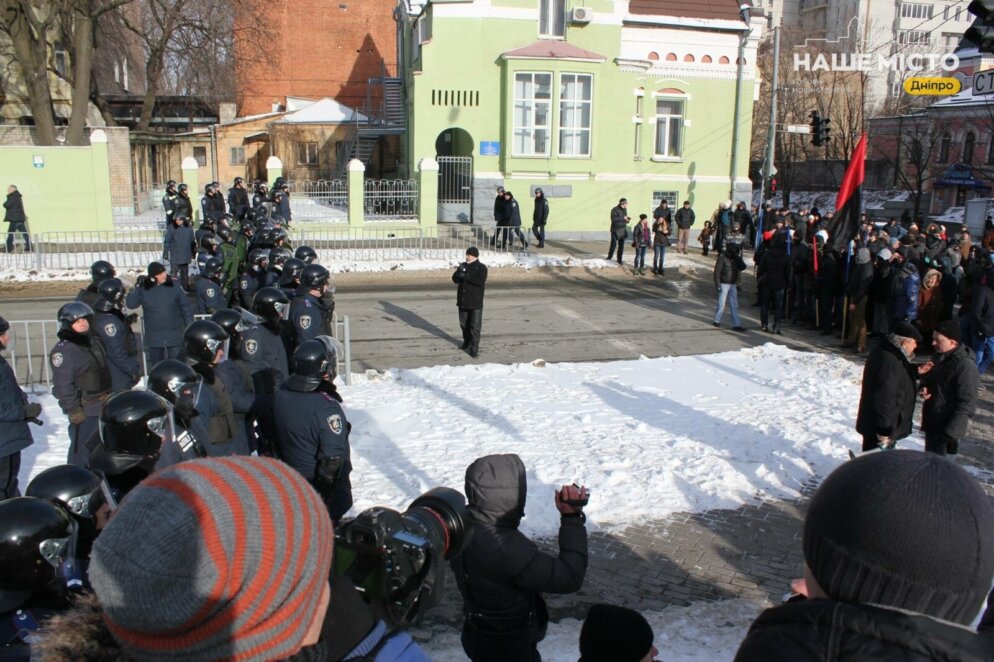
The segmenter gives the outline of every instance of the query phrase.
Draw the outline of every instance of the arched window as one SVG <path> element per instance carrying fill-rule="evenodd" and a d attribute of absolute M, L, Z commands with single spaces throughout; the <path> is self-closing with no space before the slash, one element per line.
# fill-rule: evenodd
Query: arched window
<path fill-rule="evenodd" d="M 671 52 L 672 53 L 668 53 L 666 57 L 666 61 L 673 62 L 677 61 L 678 59 L 677 55 L 676 54 Z"/>
<path fill-rule="evenodd" d="M 973 132 L 969 132 L 966 136 L 964 142 L 962 162 L 966 164 L 972 164 L 975 149 L 976 137 Z"/>
<path fill-rule="evenodd" d="M 719 59 L 719 64 L 721 64 L 725 65 L 730 64 L 730 59 L 726 56 L 721 56 Z"/>
<path fill-rule="evenodd" d="M 647 59 L 651 61 L 658 61 L 659 59 L 659 55 L 657 52 L 653 51 L 648 54 Z"/>
<path fill-rule="evenodd" d="M 951 137 L 949 133 L 945 133 L 942 137 L 939 150 L 938 159 L 938 163 L 948 163 L 951 144 Z"/>
<path fill-rule="evenodd" d="M 708 55 L 704 55 L 702 58 L 702 63 L 711 63 L 713 62 L 712 57 Z"/>
<path fill-rule="evenodd" d="M 695 58 L 692 54 L 688 54 L 684 56 L 684 62 L 692 63 L 695 62 Z"/>

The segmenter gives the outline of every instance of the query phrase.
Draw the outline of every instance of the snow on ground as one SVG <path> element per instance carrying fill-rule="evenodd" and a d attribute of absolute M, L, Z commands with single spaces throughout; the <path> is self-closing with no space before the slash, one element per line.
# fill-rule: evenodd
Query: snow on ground
<path fill-rule="evenodd" d="M 593 490 L 587 517 L 593 526 L 609 530 L 685 512 L 736 507 L 760 497 L 793 498 L 813 477 L 825 475 L 847 458 L 847 449 L 859 450 L 859 439 L 853 429 L 859 392 L 860 367 L 836 355 L 798 352 L 773 344 L 713 355 L 593 363 L 442 366 L 355 375 L 351 386 L 342 388 L 347 416 L 352 424 L 351 442 L 356 510 L 381 505 L 403 510 L 419 494 L 439 484 L 463 489 L 465 468 L 477 457 L 489 453 L 518 453 L 528 468 L 528 506 L 523 528 L 530 535 L 554 535 L 558 526 L 552 490 L 563 483 L 582 482 Z M 64 461 L 66 420 L 50 395 L 43 396 L 45 428 L 35 430 L 36 444 L 23 453 L 21 483 L 44 468 Z"/>
<path fill-rule="evenodd" d="M 791 203 L 790 207 L 795 210 L 818 208 L 822 213 L 835 210 L 837 191 L 791 191 Z M 876 211 L 884 209 L 885 202 L 905 202 L 908 198 L 908 192 L 903 190 L 863 190 L 863 201 L 864 209 L 868 211 Z M 783 202 L 783 196 L 782 192 L 776 195 L 773 200 L 774 207 L 780 208 Z M 753 191 L 753 205 L 759 205 L 761 201 L 759 189 Z"/>
<path fill-rule="evenodd" d="M 424 250 L 419 253 L 415 250 L 383 249 L 353 249 L 337 250 L 323 249 L 318 251 L 320 262 L 333 273 L 366 273 L 392 271 L 450 270 L 456 267 L 464 259 L 459 250 Z M 37 268 L 31 254 L 17 254 L 3 257 L 16 258 L 14 262 L 4 261 L 0 274 L 0 282 L 34 282 L 76 280 L 86 280 L 89 276 L 89 267 L 96 259 L 108 259 L 118 267 L 118 277 L 132 281 L 145 272 L 145 265 L 152 261 L 161 260 L 161 254 L 154 252 L 147 255 L 100 254 L 90 253 L 66 254 L 66 267 L 53 261 L 54 267 Z M 618 263 L 598 258 L 580 258 L 559 254 L 493 253 L 482 251 L 481 260 L 491 268 L 510 268 L 575 267 L 589 269 L 616 268 Z M 702 265 L 674 252 L 666 257 L 666 267 L 690 270 L 704 269 Z M 59 254 L 45 256 L 46 260 L 60 258 Z M 120 267 L 121 264 L 142 265 L 129 268 Z M 626 263 L 629 268 L 632 263 L 630 258 Z M 646 261 L 651 262 L 651 252 Z"/>
<path fill-rule="evenodd" d="M 673 607 L 660 611 L 643 613 L 653 629 L 655 646 L 659 652 L 657 659 L 667 662 L 723 662 L 732 660 L 751 623 L 766 606 L 749 600 L 736 599 L 718 602 L 699 602 L 685 608 Z M 582 621 L 575 619 L 565 619 L 559 622 L 550 623 L 547 636 L 538 646 L 543 659 L 552 662 L 575 662 L 579 657 L 579 637 Z M 436 662 L 463 662 L 465 658 L 459 639 L 459 631 L 453 628 L 438 626 L 432 628 L 414 629 L 413 634 L 427 654 Z"/>

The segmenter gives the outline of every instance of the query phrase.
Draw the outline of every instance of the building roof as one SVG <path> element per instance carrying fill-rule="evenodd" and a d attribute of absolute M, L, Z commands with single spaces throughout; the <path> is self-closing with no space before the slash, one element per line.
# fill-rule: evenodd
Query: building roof
<path fill-rule="evenodd" d="M 502 57 L 506 59 L 555 59 L 584 60 L 602 62 L 606 60 L 604 56 L 578 47 L 561 40 L 539 40 L 531 44 L 503 53 Z"/>
<path fill-rule="evenodd" d="M 932 104 L 932 108 L 941 109 L 947 109 L 959 107 L 984 106 L 990 105 L 992 98 L 990 95 L 974 94 L 973 87 L 965 89 L 954 95 L 944 97 Z"/>
<path fill-rule="evenodd" d="M 355 121 L 368 121 L 365 116 L 351 108 L 342 104 L 331 98 L 327 97 L 308 105 L 297 111 L 286 114 L 279 122 L 292 124 L 311 123 L 334 124 Z"/>
<path fill-rule="evenodd" d="M 741 22 L 740 0 L 694 0 L 690 3 L 686 0 L 632 0 L 629 4 L 629 13 L 635 15 L 660 16 L 670 16 L 683 18 L 729 20 Z M 745 4 L 753 4 L 748 0 L 744 0 Z"/>

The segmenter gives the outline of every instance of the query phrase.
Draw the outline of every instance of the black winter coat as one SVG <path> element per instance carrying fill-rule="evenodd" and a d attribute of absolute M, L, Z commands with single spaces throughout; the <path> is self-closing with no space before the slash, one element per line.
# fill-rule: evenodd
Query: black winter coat
<path fill-rule="evenodd" d="M 874 274 L 874 270 L 872 262 L 868 262 L 864 264 L 855 264 L 846 287 L 846 294 L 848 295 L 850 303 L 857 303 L 863 300 L 868 295 Z"/>
<path fill-rule="evenodd" d="M 505 203 L 503 194 L 498 194 L 495 198 L 493 215 L 497 225 L 502 226 L 506 225 L 505 220 Z"/>
<path fill-rule="evenodd" d="M 548 201 L 544 195 L 540 196 L 536 196 L 532 219 L 534 225 L 543 226 L 547 224 L 550 209 Z"/>
<path fill-rule="evenodd" d="M 24 449 L 33 443 L 32 436 L 28 424 L 24 419 L 25 414 L 24 407 L 28 401 L 27 397 L 17 383 L 16 376 L 4 357 L 0 356 L 0 458 L 6 457 Z"/>
<path fill-rule="evenodd" d="M 228 205 L 230 213 L 237 219 L 242 219 L 249 208 L 249 201 L 248 192 L 242 188 L 231 187 L 228 192 Z"/>
<path fill-rule="evenodd" d="M 171 218 L 182 216 L 193 221 L 193 209 L 192 202 L 188 196 L 181 195 L 177 195 L 173 204 L 173 214 Z"/>
<path fill-rule="evenodd" d="M 979 376 L 974 353 L 965 344 L 960 344 L 956 349 L 936 357 L 933 368 L 922 379 L 922 386 L 927 387 L 932 397 L 924 402 L 922 410 L 922 428 L 927 437 L 948 443 L 957 442 L 965 436 L 976 409 L 979 385 Z"/>
<path fill-rule="evenodd" d="M 540 593 L 573 593 L 582 587 L 587 565 L 587 533 L 581 517 L 560 518 L 558 557 L 543 552 L 518 529 L 526 502 L 526 472 L 521 459 L 514 455 L 499 455 L 477 465 L 466 475 L 466 488 L 473 534 L 465 550 L 450 561 L 463 601 L 464 616 L 485 632 L 513 632 L 527 629 L 533 643 L 543 639 L 548 617 Z"/>
<path fill-rule="evenodd" d="M 886 436 L 898 440 L 908 436 L 911 432 L 916 395 L 917 371 L 906 358 L 902 350 L 886 338 L 869 355 L 864 367 L 861 396 L 855 429 L 862 435 L 869 437 L 876 435 Z"/>
<path fill-rule="evenodd" d="M 478 259 L 470 263 L 462 263 L 451 278 L 458 285 L 457 298 L 457 305 L 460 309 L 467 310 L 482 309 L 488 270 Z"/>
<path fill-rule="evenodd" d="M 986 284 L 977 288 L 974 297 L 972 310 L 971 333 L 978 336 L 986 338 L 994 337 L 994 282 L 992 278 L 994 273 L 990 273 Z"/>
<path fill-rule="evenodd" d="M 862 662 L 871 660 L 911 662 L 941 661 L 978 662 L 994 658 L 990 640 L 968 629 L 928 618 L 867 605 L 849 604 L 826 599 L 812 599 L 789 603 L 765 610 L 752 625 L 735 658 L 735 662 Z"/>
<path fill-rule="evenodd" d="M 610 227 L 611 231 L 617 238 L 622 239 L 627 236 L 628 213 L 626 209 L 619 205 L 611 209 L 610 218 Z"/>
<path fill-rule="evenodd" d="M 784 290 L 787 283 L 788 257 L 784 248 L 771 248 L 763 252 L 757 271 L 757 277 L 761 287 L 768 288 L 772 291 Z"/>
<path fill-rule="evenodd" d="M 20 192 L 15 190 L 7 195 L 5 202 L 3 204 L 5 211 L 4 221 L 10 223 L 21 223 L 26 222 L 26 217 L 23 205 L 22 196 Z"/>
<path fill-rule="evenodd" d="M 504 211 L 503 215 L 504 219 L 504 225 L 511 227 L 520 227 L 522 223 L 519 206 L 516 199 L 513 199 L 504 201 Z"/>
<path fill-rule="evenodd" d="M 716 289 L 720 289 L 720 284 L 735 284 L 739 282 L 741 272 L 746 269 L 746 265 L 739 253 L 724 252 L 717 259 L 714 271 L 714 278 Z"/>

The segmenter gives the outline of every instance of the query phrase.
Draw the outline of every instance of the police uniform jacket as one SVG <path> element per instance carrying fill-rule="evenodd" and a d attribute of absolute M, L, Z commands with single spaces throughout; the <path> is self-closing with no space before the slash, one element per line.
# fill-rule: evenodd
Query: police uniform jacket
<path fill-rule="evenodd" d="M 331 317 L 327 310 L 316 297 L 306 290 L 300 290 L 295 298 L 291 300 L 290 316 L 296 335 L 296 341 L 297 345 L 321 335 L 332 336 L 331 325 Z"/>
<path fill-rule="evenodd" d="M 111 387 L 113 391 L 128 390 L 135 385 L 141 372 L 137 357 L 137 348 L 135 335 L 123 317 L 122 313 L 114 311 L 96 313 L 94 320 L 94 328 L 101 338 L 106 352 L 111 378 Z"/>
<path fill-rule="evenodd" d="M 189 227 L 182 225 L 174 228 L 167 236 L 164 248 L 169 260 L 172 265 L 187 265 L 192 261 L 196 250 L 194 231 Z"/>
<path fill-rule="evenodd" d="M 212 314 L 218 310 L 225 308 L 227 304 L 227 298 L 220 283 L 216 280 L 204 277 L 202 277 L 197 281 L 196 288 L 196 314 Z"/>
<path fill-rule="evenodd" d="M 222 280 L 222 285 L 225 291 L 230 295 L 237 281 L 240 264 L 238 256 L 238 250 L 235 244 L 230 242 L 222 244 L 219 248 L 219 255 L 222 259 L 223 263 Z"/>
<path fill-rule="evenodd" d="M 18 386 L 15 374 L 4 357 L 0 356 L 0 457 L 6 457 L 22 450 L 33 443 L 32 435 L 24 418 L 24 406 L 28 401 L 22 389 Z"/>
<path fill-rule="evenodd" d="M 274 211 L 274 215 L 280 215 L 288 224 L 292 219 L 292 214 L 289 195 L 284 192 L 281 200 L 277 203 Z"/>
<path fill-rule="evenodd" d="M 231 187 L 228 192 L 228 206 L 231 214 L 237 219 L 242 219 L 248 210 L 249 206 L 248 192 L 242 188 Z"/>
<path fill-rule="evenodd" d="M 236 428 L 233 408 L 223 381 L 219 379 L 211 367 L 198 364 L 193 367 L 201 376 L 202 380 L 195 405 L 198 413 L 196 419 L 200 419 L 206 425 L 207 433 L 204 446 L 208 456 L 231 455 Z"/>
<path fill-rule="evenodd" d="M 202 210 L 204 217 L 216 220 L 220 219 L 226 211 L 224 199 L 220 192 L 216 192 L 212 195 L 204 195 L 201 201 Z"/>
<path fill-rule="evenodd" d="M 213 367 L 217 378 L 222 381 L 231 404 L 235 422 L 235 429 L 231 450 L 232 454 L 246 455 L 250 453 L 248 422 L 248 416 L 252 413 L 255 400 L 255 394 L 251 375 L 236 362 L 229 360 L 225 360 Z"/>
<path fill-rule="evenodd" d="M 482 309 L 487 275 L 487 267 L 478 260 L 471 263 L 463 263 L 453 275 L 453 282 L 458 283 L 457 300 L 457 305 L 460 309 L 469 310 Z"/>
<path fill-rule="evenodd" d="M 289 377 L 288 361 L 281 335 L 273 331 L 264 325 L 259 325 L 241 333 L 241 344 L 239 354 L 253 376 L 261 372 L 270 372 L 273 376 L 277 388 Z"/>
<path fill-rule="evenodd" d="M 59 331 L 60 339 L 50 353 L 53 384 L 52 393 L 56 397 L 63 412 L 68 413 L 74 410 L 82 409 L 87 416 L 98 416 L 101 410 L 103 401 L 111 391 L 111 378 L 106 353 L 99 336 L 92 333 L 83 335 Z"/>
<path fill-rule="evenodd" d="M 98 289 L 98 285 L 95 283 L 91 283 L 85 288 L 80 290 L 76 297 L 76 301 L 85 303 L 93 309 L 99 296 Z"/>
<path fill-rule="evenodd" d="M 322 390 L 308 392 L 292 391 L 284 384 L 274 397 L 273 409 L 279 437 L 280 458 L 296 470 L 312 484 L 316 484 L 318 464 L 325 458 L 343 458 L 343 466 L 333 495 L 324 497 L 334 518 L 345 513 L 352 504 L 351 487 L 348 476 L 351 471 L 349 437 L 350 425 L 340 404 L 332 395 Z"/>
<path fill-rule="evenodd" d="M 162 199 L 162 204 L 167 220 L 167 224 L 172 224 L 172 220 L 174 216 L 176 207 L 176 200 L 178 197 L 178 193 L 166 193 Z"/>
<path fill-rule="evenodd" d="M 134 288 L 126 297 L 126 303 L 129 308 L 142 308 L 144 317 L 144 347 L 149 348 L 173 347 L 182 345 L 185 328 L 194 321 L 193 307 L 183 289 L 176 286 L 170 277 L 162 284 L 153 284 L 149 287 L 151 281 L 146 281 L 145 285 Z"/>
<path fill-rule="evenodd" d="M 264 286 L 266 275 L 267 272 L 254 269 L 248 269 L 238 280 L 238 285 L 236 299 L 238 305 L 247 310 L 251 309 L 254 296 L 256 292 Z"/>
<path fill-rule="evenodd" d="M 192 202 L 189 197 L 177 194 L 174 201 L 174 214 L 169 218 L 174 218 L 177 216 L 183 216 L 193 221 L 193 209 Z"/>

